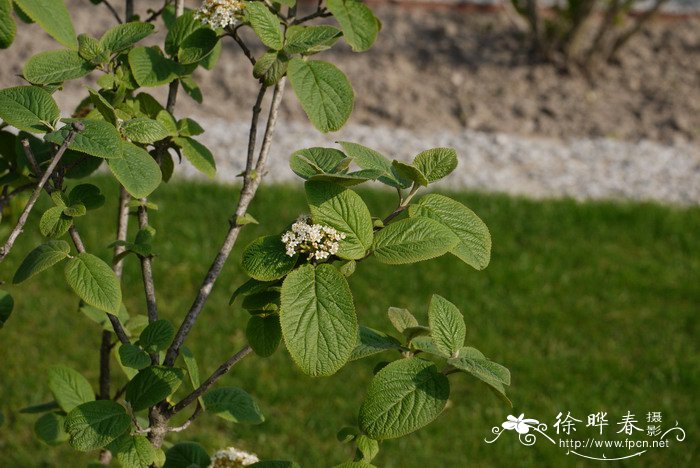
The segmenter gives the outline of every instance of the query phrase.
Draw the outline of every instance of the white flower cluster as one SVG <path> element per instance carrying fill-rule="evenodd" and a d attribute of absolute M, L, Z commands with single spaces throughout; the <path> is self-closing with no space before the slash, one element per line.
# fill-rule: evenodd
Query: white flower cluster
<path fill-rule="evenodd" d="M 203 4 L 197 12 L 195 17 L 205 24 L 209 24 L 213 29 L 224 28 L 228 26 L 234 26 L 239 23 L 242 12 L 246 5 L 241 0 L 204 0 Z"/>
<path fill-rule="evenodd" d="M 218 451 L 212 456 L 211 461 L 210 468 L 237 468 L 251 465 L 260 461 L 255 454 L 234 448 L 236 447 L 230 447 Z"/>
<path fill-rule="evenodd" d="M 338 252 L 339 244 L 340 240 L 345 239 L 346 235 L 330 227 L 318 224 L 311 224 L 311 218 L 307 215 L 301 215 L 292 226 L 290 231 L 285 232 L 282 236 L 282 241 L 286 246 L 286 255 L 293 256 L 298 253 L 307 253 L 309 259 L 323 260 Z"/>

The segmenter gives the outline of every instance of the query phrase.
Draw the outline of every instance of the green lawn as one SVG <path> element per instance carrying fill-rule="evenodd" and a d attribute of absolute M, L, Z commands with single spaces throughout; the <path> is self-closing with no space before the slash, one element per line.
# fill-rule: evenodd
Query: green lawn
<path fill-rule="evenodd" d="M 390 267 L 371 260 L 362 263 L 350 281 L 361 323 L 389 331 L 385 310 L 390 306 L 407 307 L 426 322 L 426 306 L 433 291 L 453 301 L 466 315 L 469 343 L 512 370 L 513 384 L 509 391 L 516 408 L 509 410 L 482 385 L 463 375 L 453 375 L 450 406 L 436 422 L 411 436 L 383 443 L 376 465 L 383 467 L 531 466 L 584 466 L 584 461 L 541 439 L 532 447 L 520 446 L 514 433 L 506 433 L 492 446 L 482 441 L 509 414 L 524 414 L 552 425 L 559 410 L 585 420 L 587 414 L 607 410 L 611 425 L 606 433 L 612 436 L 619 428 L 615 425 L 628 410 L 636 414 L 644 427 L 646 412 L 662 411 L 666 427 L 677 421 L 688 433 L 685 441 L 664 449 L 653 449 L 624 466 L 692 466 L 699 453 L 700 416 L 694 398 L 700 385 L 699 323 L 700 281 L 700 209 L 676 209 L 647 204 L 579 203 L 572 201 L 533 201 L 497 195 L 455 194 L 458 199 L 474 209 L 490 227 L 494 243 L 491 265 L 480 273 L 450 257 L 413 265 Z M 0 410 L 6 418 L 0 429 L 0 467 L 83 466 L 92 456 L 76 456 L 68 447 L 50 448 L 32 438 L 33 415 L 18 414 L 17 409 L 50 399 L 43 376 L 52 364 L 72 366 L 96 383 L 99 328 L 76 311 L 77 302 L 57 268 L 19 286 L 5 285 L 17 302 L 14 314 L 0 333 Z M 353 424 L 374 364 L 383 357 L 352 363 L 332 378 L 312 379 L 297 372 L 285 350 L 280 350 L 270 358 L 246 357 L 220 384 L 243 386 L 257 398 L 268 420 L 261 426 L 236 426 L 206 414 L 177 439 L 197 440 L 211 451 L 233 444 L 267 457 L 294 459 L 306 467 L 328 467 L 346 459 L 349 450 L 334 438 L 340 427 Z M 150 217 L 160 243 L 154 263 L 161 316 L 175 321 L 184 314 L 226 230 L 226 220 L 237 198 L 234 188 L 181 182 L 163 186 L 152 198 L 161 208 Z M 262 224 L 247 228 L 189 340 L 204 376 L 245 343 L 243 330 L 248 313 L 227 304 L 230 293 L 244 279 L 238 264 L 241 247 L 258 235 L 277 232 L 304 209 L 304 196 L 299 189 L 264 186 L 251 212 Z M 80 224 L 87 247 L 107 260 L 115 207 L 112 202 L 98 211 Z M 131 313 L 146 313 L 136 260 L 129 258 L 125 273 L 125 303 Z M 35 218 L 2 268 L 0 278 L 8 283 L 23 254 L 41 241 Z M 362 192 L 375 214 L 386 214 L 395 204 L 391 192 Z M 606 450 L 606 457 L 628 455 L 627 451 Z M 592 435 L 584 426 L 578 433 Z"/>

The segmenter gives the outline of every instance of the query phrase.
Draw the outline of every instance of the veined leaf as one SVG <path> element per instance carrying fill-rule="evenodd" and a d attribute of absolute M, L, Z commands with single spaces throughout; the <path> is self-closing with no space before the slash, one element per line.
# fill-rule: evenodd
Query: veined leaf
<path fill-rule="evenodd" d="M 298 259 L 298 254 L 291 257 L 286 254 L 285 246 L 281 239 L 281 236 L 274 235 L 259 238 L 255 240 L 247 246 L 242 255 L 242 266 L 246 273 L 253 278 L 260 281 L 272 281 L 283 277 L 293 269 Z"/>
<path fill-rule="evenodd" d="M 70 247 L 67 242 L 58 240 L 59 241 L 50 241 L 37 247 L 29 253 L 17 270 L 13 279 L 13 284 L 18 284 L 47 269 L 64 259 L 70 254 Z"/>
<path fill-rule="evenodd" d="M 460 242 L 455 234 L 440 223 L 428 218 L 409 218 L 397 222 L 391 223 L 375 235 L 373 250 L 374 254 L 378 261 L 389 264 L 406 264 L 426 260 L 440 256 L 446 253 Z"/>
<path fill-rule="evenodd" d="M 261 79 L 266 86 L 273 86 L 282 78 L 287 71 L 289 58 L 282 52 L 272 50 L 265 53 L 257 59 L 253 69 L 253 76 L 256 78 Z"/>
<path fill-rule="evenodd" d="M 19 6 L 24 13 L 34 21 L 52 37 L 63 45 L 73 50 L 77 50 L 78 46 L 76 35 L 69 12 L 62 0 L 14 0 Z"/>
<path fill-rule="evenodd" d="M 70 435 L 70 445 L 77 450 L 86 452 L 104 447 L 126 432 L 131 424 L 131 419 L 124 408 L 119 403 L 109 400 L 99 400 L 81 404 L 72 410 L 66 418 L 65 429 Z"/>
<path fill-rule="evenodd" d="M 511 379 L 509 370 L 503 366 L 487 359 L 481 352 L 474 348 L 470 347 L 464 347 L 459 350 L 458 356 L 447 361 L 448 363 L 461 370 L 474 376 L 488 385 L 507 404 L 512 407 L 512 403 L 506 395 L 504 385 L 510 385 Z"/>
<path fill-rule="evenodd" d="M 294 152 L 290 158 L 290 169 L 304 179 L 308 179 L 318 174 L 325 173 L 332 173 L 339 163 L 343 161 L 346 157 L 341 151 L 333 148 L 311 147 Z"/>
<path fill-rule="evenodd" d="M 306 55 L 317 53 L 330 48 L 342 35 L 341 31 L 334 27 L 327 25 L 306 26 L 294 25 L 287 29 L 284 48 L 285 52 L 291 54 L 300 53 Z"/>
<path fill-rule="evenodd" d="M 394 338 L 382 332 L 364 326 L 360 326 L 359 331 L 359 338 L 357 346 L 353 350 L 350 360 L 356 360 L 388 350 L 402 350 L 401 343 Z"/>
<path fill-rule="evenodd" d="M 246 337 L 251 347 L 256 354 L 262 357 L 268 357 L 272 355 L 278 347 L 281 340 L 281 330 L 279 316 L 273 315 L 263 317 L 257 316 L 251 316 L 248 322 L 246 330 Z"/>
<path fill-rule="evenodd" d="M 81 374 L 74 370 L 66 367 L 52 367 L 48 373 L 48 385 L 55 399 L 63 411 L 68 413 L 81 404 L 95 400 L 95 394 L 90 384 Z"/>
<path fill-rule="evenodd" d="M 263 2 L 254 2 L 250 1 L 246 3 L 245 14 L 256 34 L 266 46 L 276 50 L 282 49 L 283 45 L 283 36 L 280 27 L 280 20 L 268 8 Z"/>
<path fill-rule="evenodd" d="M 382 175 L 378 180 L 388 185 L 400 188 L 406 188 L 410 185 L 410 181 L 400 176 L 393 166 L 390 160 L 378 152 L 360 144 L 343 141 L 337 142 L 342 146 L 346 154 L 354 160 L 358 166 L 365 169 L 381 171 Z"/>
<path fill-rule="evenodd" d="M 124 434 L 109 446 L 110 450 L 115 454 L 117 459 L 121 465 L 126 468 L 147 468 L 154 462 L 156 455 L 156 450 L 146 437 L 141 435 L 134 435 Z"/>
<path fill-rule="evenodd" d="M 153 33 L 155 29 L 154 25 L 150 23 L 138 22 L 129 22 L 122 24 L 116 25 L 105 32 L 101 38 L 100 43 L 104 49 L 113 53 L 121 51 L 138 42 L 142 39 Z"/>
<path fill-rule="evenodd" d="M 265 419 L 258 406 L 250 395 L 242 389 L 234 387 L 224 387 L 212 390 L 205 394 L 203 398 L 207 412 L 214 414 L 226 420 L 238 423 L 253 424 L 261 424 Z"/>
<path fill-rule="evenodd" d="M 416 358 L 409 358 L 392 362 L 377 373 L 371 381 L 366 397 L 360 409 L 359 418 L 360 427 L 364 433 L 376 440 L 390 439 L 406 435 L 417 430 L 433 421 L 443 411 L 451 390 L 446 376 L 439 372 L 434 363 Z"/>
<path fill-rule="evenodd" d="M 173 445 L 166 453 L 166 461 L 162 468 L 206 468 L 210 466 L 211 460 L 205 449 L 200 445 L 194 442 L 183 442 Z"/>
<path fill-rule="evenodd" d="M 0 0 L 0 49 L 6 49 L 11 45 L 14 40 L 16 32 L 16 24 L 12 16 L 12 4 L 10 0 Z"/>
<path fill-rule="evenodd" d="M 199 28 L 187 36 L 181 44 L 177 54 L 179 64 L 191 64 L 196 63 L 208 56 L 213 50 L 219 40 L 216 32 L 209 28 Z"/>
<path fill-rule="evenodd" d="M 118 159 L 110 159 L 108 163 L 111 171 L 119 181 L 132 196 L 136 198 L 148 197 L 160 184 L 162 177 L 161 170 L 157 163 L 151 155 L 143 149 L 129 142 L 122 142 L 122 157 Z"/>
<path fill-rule="evenodd" d="M 45 443 L 52 446 L 61 444 L 67 441 L 69 437 L 64 428 L 65 420 L 65 416 L 54 412 L 42 415 L 36 422 L 34 426 L 35 433 L 40 440 Z"/>
<path fill-rule="evenodd" d="M 421 171 L 425 176 L 429 182 L 433 182 L 443 178 L 451 173 L 456 167 L 458 163 L 456 152 L 453 148 L 434 148 L 422 152 L 417 155 L 414 160 L 413 165 Z"/>
<path fill-rule="evenodd" d="M 121 290 L 119 281 L 110 267 L 99 258 L 87 253 L 81 253 L 69 260 L 65 269 L 65 275 L 68 283 L 78 295 L 82 299 L 88 304 L 110 313 L 117 314 L 121 305 Z"/>
<path fill-rule="evenodd" d="M 399 308 L 393 307 L 388 308 L 388 317 L 392 324 L 399 333 L 403 333 L 405 329 L 419 326 L 417 319 L 406 309 Z"/>
<path fill-rule="evenodd" d="M 126 388 L 125 399 L 131 404 L 134 411 L 139 411 L 147 408 L 155 404 L 173 394 L 182 383 L 184 377 L 184 373 L 183 369 L 158 366 L 151 366 L 142 370 L 128 383 Z"/>
<path fill-rule="evenodd" d="M 160 319 L 149 324 L 141 333 L 138 344 L 145 350 L 150 353 L 155 353 L 159 351 L 164 350 L 169 346 L 175 334 L 175 330 L 172 324 L 168 321 L 164 319 Z"/>
<path fill-rule="evenodd" d="M 158 47 L 147 47 L 141 46 L 133 49 L 129 52 L 128 59 L 134 78 L 140 86 L 149 87 L 157 87 L 169 83 L 177 78 L 181 70 L 180 64 L 164 56 Z"/>
<path fill-rule="evenodd" d="M 216 164 L 212 153 L 204 145 L 193 139 L 188 137 L 178 137 L 172 139 L 176 144 L 180 146 L 185 157 L 195 168 L 209 177 L 212 178 L 216 175 Z"/>
<path fill-rule="evenodd" d="M 54 124 L 60 116 L 59 108 L 50 94 L 43 89 L 32 86 L 19 86 L 0 90 L 0 117 L 7 123 L 21 130 L 33 133 L 42 133 L 52 130 Z"/>
<path fill-rule="evenodd" d="M 365 4 L 358 0 L 328 0 L 327 4 L 329 9 L 342 28 L 346 42 L 350 45 L 355 52 L 365 51 L 371 47 L 375 40 L 379 30 L 379 22 L 369 8 Z"/>
<path fill-rule="evenodd" d="M 159 121 L 143 117 L 137 117 L 123 123 L 121 129 L 125 136 L 134 142 L 146 144 L 152 144 L 169 136 L 170 132 Z"/>
<path fill-rule="evenodd" d="M 88 61 L 82 58 L 76 51 L 66 50 L 54 50 L 42 52 L 31 57 L 26 63 L 23 69 L 23 75 L 26 80 L 35 84 L 49 84 L 61 82 L 82 77 L 90 73 L 96 67 Z"/>
<path fill-rule="evenodd" d="M 455 356 L 464 343 L 466 336 L 466 326 L 462 314 L 456 306 L 439 295 L 433 294 L 429 307 L 429 323 L 431 331 L 431 336 L 435 345 L 441 352 L 444 356 Z"/>
<path fill-rule="evenodd" d="M 81 120 L 84 125 L 85 129 L 76 134 L 73 141 L 69 146 L 69 149 L 94 156 L 106 159 L 117 159 L 122 157 L 122 141 L 116 128 L 104 120 L 89 119 Z M 45 140 L 54 144 L 61 145 L 73 127 L 69 124 L 56 131 L 46 135 Z"/>
<path fill-rule="evenodd" d="M 298 366 L 306 373 L 313 376 L 332 375 L 346 363 L 357 343 L 358 335 L 358 326 L 351 292 L 346 278 L 331 265 L 323 264 L 316 266 L 308 264 L 298 268 L 288 275 L 282 284 L 280 321 L 286 346 Z"/>

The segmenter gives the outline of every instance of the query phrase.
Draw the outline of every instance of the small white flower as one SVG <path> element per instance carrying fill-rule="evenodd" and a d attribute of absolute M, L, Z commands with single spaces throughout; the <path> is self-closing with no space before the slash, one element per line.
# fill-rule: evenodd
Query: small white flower
<path fill-rule="evenodd" d="M 506 430 L 516 430 L 520 434 L 527 434 L 531 427 L 539 425 L 539 421 L 534 419 L 524 419 L 524 413 L 517 417 L 510 415 L 507 416 L 507 422 L 502 423 L 502 427 Z"/>
<path fill-rule="evenodd" d="M 285 244 L 287 256 L 293 256 L 299 253 L 303 253 L 307 254 L 309 260 L 324 260 L 337 253 L 339 248 L 339 241 L 345 238 L 345 234 L 339 232 L 335 229 L 331 227 L 318 224 L 312 224 L 311 218 L 307 215 L 300 215 L 292 225 L 291 230 L 284 233 L 281 237 L 281 241 Z"/>
<path fill-rule="evenodd" d="M 252 465 L 260 461 L 256 455 L 233 447 L 229 447 L 218 451 L 212 456 L 211 461 L 210 468 L 234 468 Z"/>
<path fill-rule="evenodd" d="M 204 0 L 201 7 L 196 14 L 196 18 L 205 24 L 209 24 L 213 29 L 224 28 L 228 26 L 234 26 L 239 23 L 245 4 L 239 0 Z"/>

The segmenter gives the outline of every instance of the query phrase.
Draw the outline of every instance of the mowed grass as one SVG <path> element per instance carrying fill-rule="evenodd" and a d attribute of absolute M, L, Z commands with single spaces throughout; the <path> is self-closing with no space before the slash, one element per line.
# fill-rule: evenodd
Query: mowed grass
<path fill-rule="evenodd" d="M 698 307 L 700 303 L 700 210 L 667 208 L 650 204 L 580 203 L 572 201 L 533 201 L 497 195 L 452 194 L 483 217 L 493 233 L 493 257 L 488 269 L 478 273 L 450 256 L 418 264 L 390 268 L 371 260 L 362 263 L 350 279 L 360 323 L 390 331 L 385 314 L 389 306 L 407 307 L 426 323 L 426 308 L 432 293 L 438 293 L 456 303 L 466 317 L 469 344 L 511 369 L 513 380 L 509 393 L 516 407 L 509 410 L 482 385 L 464 375 L 452 375 L 449 407 L 436 422 L 409 437 L 383 442 L 375 465 L 383 467 L 542 466 L 584 466 L 584 461 L 540 438 L 532 448 L 521 445 L 513 433 L 505 433 L 493 446 L 483 442 L 507 415 L 524 413 L 551 426 L 560 410 L 583 420 L 576 434 L 581 440 L 596 433 L 584 427 L 587 414 L 607 410 L 610 424 L 604 437 L 616 439 L 620 418 L 630 410 L 645 429 L 647 411 L 662 411 L 666 428 L 678 421 L 688 435 L 683 443 L 672 440 L 670 449 L 653 449 L 622 466 L 692 466 L 699 450 L 700 420 L 695 399 L 700 382 Z M 238 426 L 208 415 L 199 418 L 191 429 L 170 439 L 198 441 L 211 451 L 231 445 L 254 451 L 265 458 L 292 459 L 307 467 L 329 467 L 347 459 L 350 449 L 335 440 L 337 429 L 354 423 L 375 364 L 388 356 L 351 363 L 333 377 L 313 379 L 300 374 L 283 348 L 270 358 L 248 357 L 218 384 L 240 386 L 256 397 L 268 420 L 261 426 Z M 0 334 L 0 408 L 6 419 L 0 430 L 0 467 L 84 466 L 95 454 L 78 455 L 66 446 L 49 448 L 33 438 L 34 415 L 19 414 L 18 408 L 51 400 L 44 377 L 51 365 L 66 365 L 81 371 L 96 385 L 100 330 L 76 310 L 77 301 L 57 268 L 18 286 L 4 285 L 16 298 L 16 310 Z M 174 322 L 184 315 L 227 229 L 227 219 L 237 198 L 235 188 L 179 181 L 162 187 L 152 198 L 161 209 L 151 214 L 151 224 L 158 230 L 154 264 L 160 314 Z M 250 211 L 262 224 L 246 228 L 189 340 L 204 375 L 245 344 L 246 311 L 227 305 L 231 291 L 245 279 L 238 264 L 242 248 L 256 236 L 279 232 L 306 207 L 301 188 L 264 186 Z M 114 201 L 78 222 L 89 249 L 108 260 L 116 209 Z M 124 280 L 124 300 L 130 312 L 146 314 L 137 259 L 128 258 Z M 17 265 L 30 249 L 41 242 L 35 217 L 2 268 L 1 278 L 8 284 Z M 389 213 L 395 202 L 392 192 L 361 192 L 376 215 Z M 628 455 L 628 450 L 579 451 L 609 457 Z M 117 189 L 104 179 L 97 179 L 110 195 Z M 118 368 L 114 379 L 124 382 Z"/>

